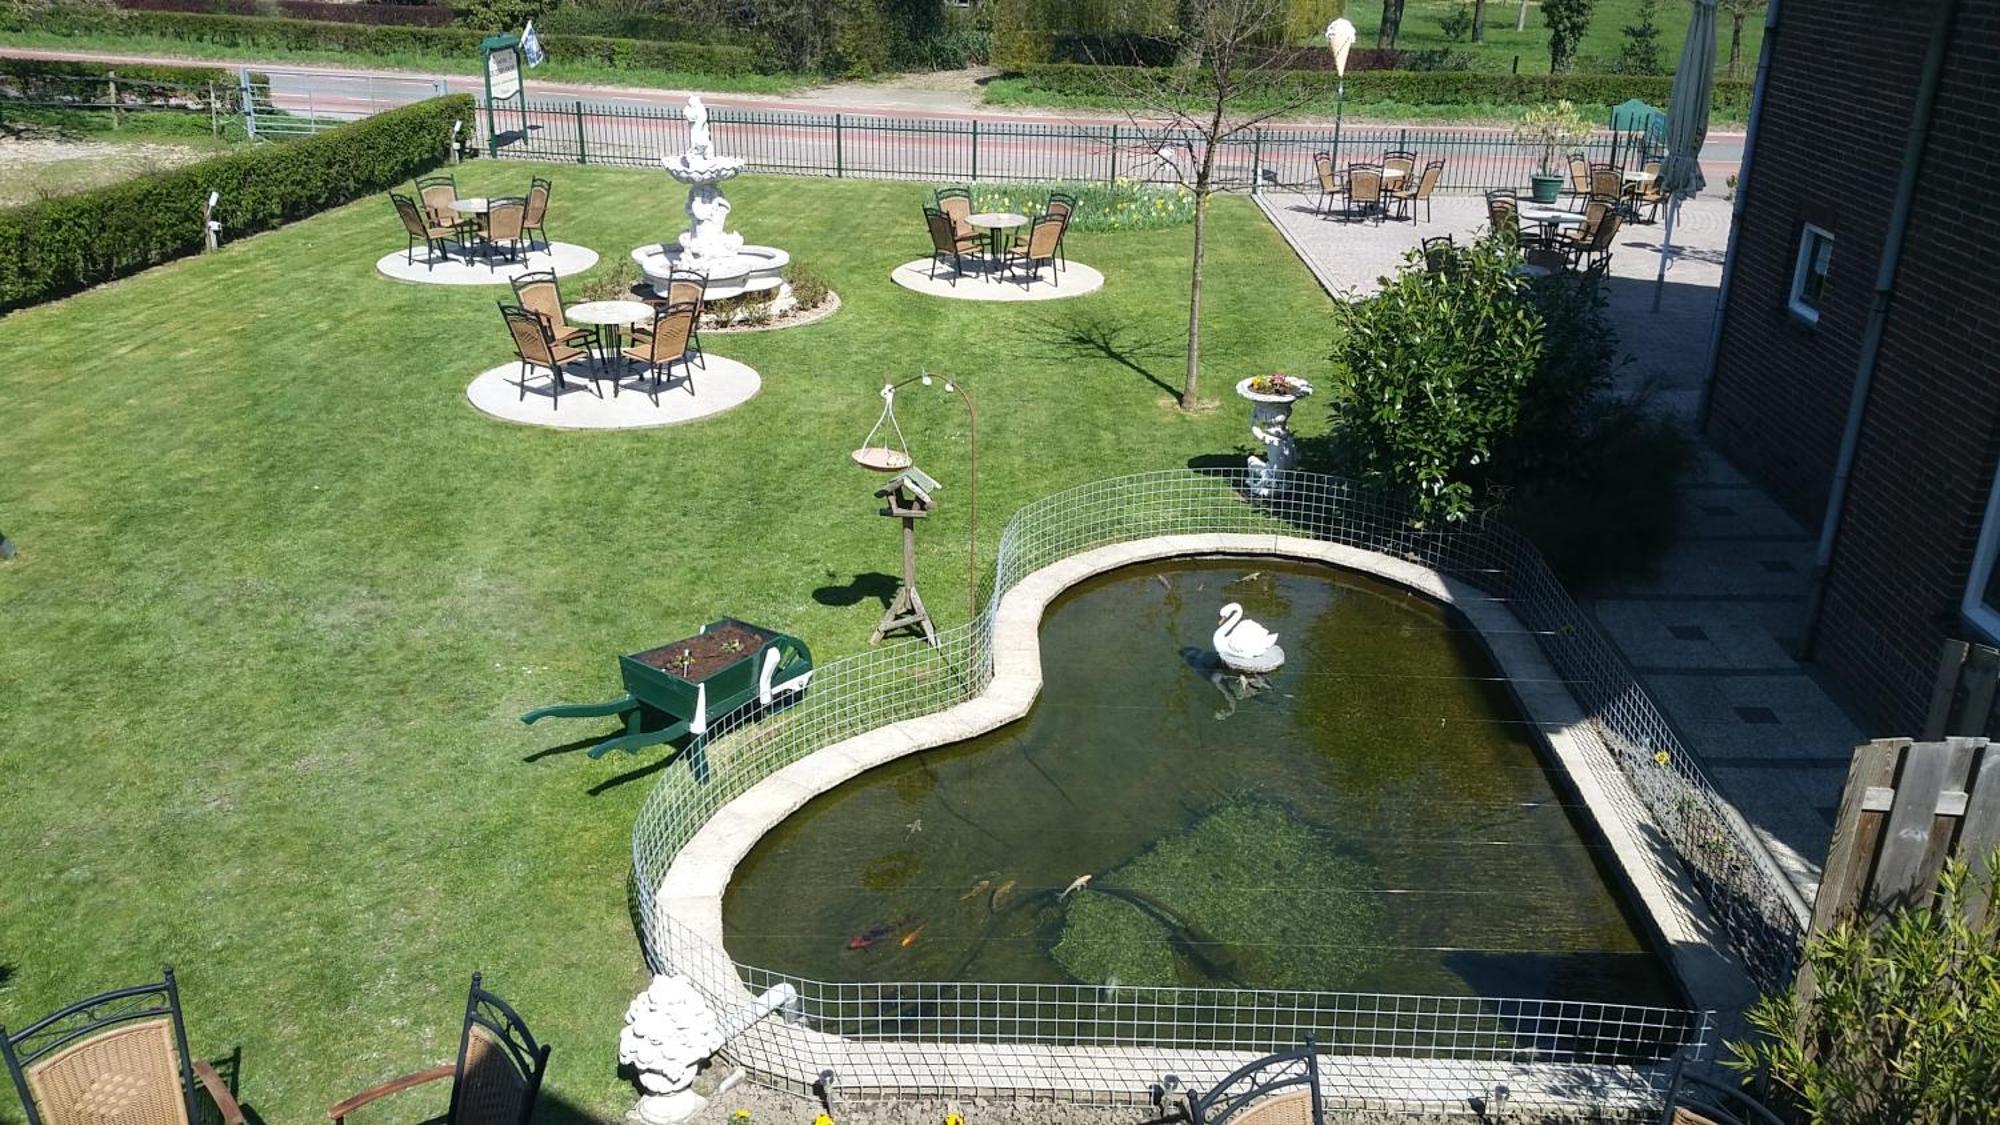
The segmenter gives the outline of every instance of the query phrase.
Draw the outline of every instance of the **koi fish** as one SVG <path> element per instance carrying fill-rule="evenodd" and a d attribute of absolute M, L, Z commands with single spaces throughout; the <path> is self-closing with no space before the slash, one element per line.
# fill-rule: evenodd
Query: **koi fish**
<path fill-rule="evenodd" d="M 921 934 L 927 927 L 928 922 L 919 924 L 900 939 L 899 948 L 906 949 L 913 945 Z"/>
<path fill-rule="evenodd" d="M 1006 899 L 1016 885 L 1016 880 L 1008 880 L 993 891 L 990 902 L 990 909 L 997 910 Z"/>
<path fill-rule="evenodd" d="M 847 949 L 852 950 L 864 950 L 870 948 L 891 935 L 894 931 L 895 926 L 884 924 L 854 935 L 848 940 Z"/>
<path fill-rule="evenodd" d="M 1072 881 L 1059 897 L 1059 901 L 1066 900 L 1069 895 L 1083 888 L 1089 884 L 1092 878 L 1092 874 L 1086 873 Z"/>
<path fill-rule="evenodd" d="M 961 895 L 959 901 L 964 902 L 987 890 L 991 885 L 991 879 L 981 879 L 974 884 L 971 889 Z"/>

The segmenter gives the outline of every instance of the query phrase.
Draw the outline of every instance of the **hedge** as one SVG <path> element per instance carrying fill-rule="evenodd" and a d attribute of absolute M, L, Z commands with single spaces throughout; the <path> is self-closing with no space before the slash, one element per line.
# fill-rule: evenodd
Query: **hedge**
<path fill-rule="evenodd" d="M 413 54 L 478 59 L 480 41 L 489 33 L 473 28 L 408 27 L 169 11 L 120 10 L 83 15 L 68 11 L 52 11 L 29 17 L 12 10 L 0 9 L 0 31 L 38 31 L 60 35 L 131 34 L 249 49 L 289 49 L 335 51 L 363 54 Z M 717 75 L 740 75 L 757 70 L 757 53 L 747 47 L 583 36 L 549 36 L 543 43 L 553 59 L 566 62 L 594 63 L 616 69 L 657 69 Z"/>
<path fill-rule="evenodd" d="M 1383 101 L 1431 105 L 1483 104 L 1520 105 L 1561 98 L 1583 105 L 1613 105 L 1634 97 L 1664 107 L 1671 91 L 1672 77 L 1598 74 L 1528 75 L 1454 71 L 1361 71 L 1347 76 L 1347 98 L 1356 102 Z M 1132 91 L 1163 83 L 1174 72 L 1147 68 L 1048 64 L 1023 68 L 1021 74 L 1040 90 L 1069 96 L 1123 99 Z M 1290 71 L 1269 75 L 1267 86 L 1332 99 L 1337 78 L 1332 72 Z M 1721 79 L 1714 86 L 1713 113 L 1739 120 L 1747 115 L 1752 86 L 1749 81 Z"/>
<path fill-rule="evenodd" d="M 204 245 L 201 205 L 211 190 L 221 194 L 217 214 L 227 238 L 272 228 L 378 191 L 395 187 L 444 162 L 454 122 L 474 119 L 473 97 L 460 93 L 419 102 L 288 143 L 250 147 L 192 165 L 0 211 L 0 313 L 44 301 L 198 252 Z M 397 229 L 385 204 L 385 232 Z"/>
<path fill-rule="evenodd" d="M 23 97 L 66 93 L 79 81 L 105 81 L 114 71 L 120 81 L 141 85 L 181 86 L 205 90 L 210 81 L 233 90 L 239 84 L 236 71 L 213 67 L 154 64 L 117 64 L 56 60 L 40 60 L 0 57 L 0 87 L 19 91 Z"/>

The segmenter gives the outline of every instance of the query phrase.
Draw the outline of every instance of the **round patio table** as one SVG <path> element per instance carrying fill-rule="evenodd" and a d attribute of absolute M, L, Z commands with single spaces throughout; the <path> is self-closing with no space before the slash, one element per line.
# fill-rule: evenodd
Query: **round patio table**
<path fill-rule="evenodd" d="M 1653 172 L 1642 170 L 1628 169 L 1623 172 L 1623 179 L 1629 183 L 1647 183 L 1657 179 L 1657 174 Z"/>
<path fill-rule="evenodd" d="M 607 372 L 611 371 L 611 360 L 619 352 L 619 328 L 651 323 L 654 318 L 654 308 L 645 302 L 634 300 L 601 300 L 581 303 L 565 308 L 565 319 L 571 323 L 592 326 L 596 332 L 598 347 L 597 367 Z"/>
<path fill-rule="evenodd" d="M 491 247 L 485 238 L 485 219 L 492 206 L 493 200 L 487 197 L 468 197 L 453 200 L 449 206 L 454 212 L 467 217 L 467 225 L 473 227 L 479 238 L 483 256 L 490 258 Z M 471 258 L 471 248 L 467 248 L 467 259 Z"/>
<path fill-rule="evenodd" d="M 1536 207 L 1523 207 L 1518 210 L 1519 218 L 1540 224 L 1542 238 L 1546 241 L 1552 241 L 1561 227 L 1580 226 L 1586 221 L 1581 213 L 1560 208 Z"/>
<path fill-rule="evenodd" d="M 1002 258 L 1002 242 L 1005 231 L 1027 225 L 1030 219 L 1024 214 L 1008 212 L 983 212 L 969 215 L 967 221 L 971 227 L 988 231 L 991 245 L 989 256 L 993 269 L 997 274 Z"/>

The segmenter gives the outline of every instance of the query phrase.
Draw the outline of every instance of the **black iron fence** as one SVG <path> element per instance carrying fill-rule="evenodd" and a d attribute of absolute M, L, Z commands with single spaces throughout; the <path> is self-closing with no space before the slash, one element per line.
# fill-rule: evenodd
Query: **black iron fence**
<path fill-rule="evenodd" d="M 1056 123 L 985 118 L 919 118 L 740 110 L 712 106 L 708 114 L 715 150 L 744 160 L 752 172 L 867 178 L 954 181 L 1174 181 L 1185 178 L 1191 134 L 1183 130 L 1129 123 Z M 1337 166 L 1380 159 L 1387 149 L 1414 150 L 1418 161 L 1445 160 L 1440 191 L 1475 192 L 1498 187 L 1524 187 L 1539 164 L 1540 149 L 1519 144 L 1504 127 L 1458 126 L 1416 127 L 1270 125 L 1231 137 L 1218 156 L 1218 184 L 1228 190 L 1306 186 L 1315 182 L 1313 154 L 1328 151 Z M 496 156 L 592 164 L 651 166 L 662 156 L 687 149 L 687 128 L 679 108 L 577 100 L 530 99 L 493 107 L 487 147 Z M 1632 163 L 1651 155 L 1645 138 L 1605 131 L 1578 146 L 1594 161 Z M 488 129 L 488 115 L 482 106 L 480 128 Z"/>

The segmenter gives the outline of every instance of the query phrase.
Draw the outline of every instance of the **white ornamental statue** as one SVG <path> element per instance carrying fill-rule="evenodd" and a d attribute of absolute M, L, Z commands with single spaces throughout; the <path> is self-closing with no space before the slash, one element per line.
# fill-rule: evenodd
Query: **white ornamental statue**
<path fill-rule="evenodd" d="M 656 974 L 648 988 L 635 997 L 628 1009 L 619 1042 L 619 1063 L 633 1067 L 643 1093 L 636 1111 L 638 1119 L 651 1125 L 667 1125 L 685 1120 L 700 1110 L 705 1100 L 691 1089 L 702 1062 L 716 1052 L 724 1042 L 724 1034 L 716 1015 L 685 977 Z"/>

